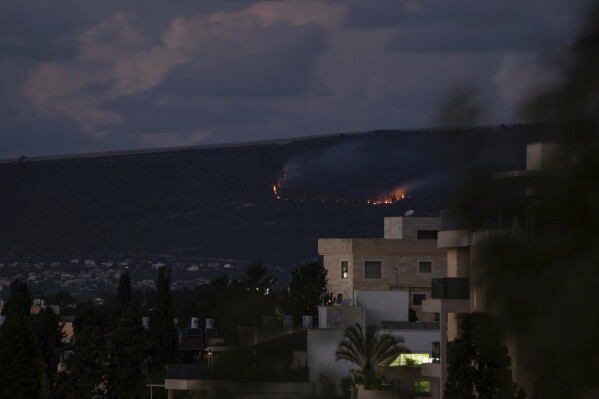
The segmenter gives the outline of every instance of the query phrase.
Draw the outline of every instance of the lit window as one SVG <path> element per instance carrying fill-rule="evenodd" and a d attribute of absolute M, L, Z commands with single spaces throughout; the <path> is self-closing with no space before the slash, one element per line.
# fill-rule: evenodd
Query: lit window
<path fill-rule="evenodd" d="M 413 305 L 417 306 L 421 306 L 423 300 L 426 300 L 426 294 L 413 294 L 412 297 L 412 301 Z"/>
<path fill-rule="evenodd" d="M 416 393 L 430 393 L 430 381 L 428 380 L 421 379 L 418 379 L 414 380 L 414 389 Z"/>
<path fill-rule="evenodd" d="M 349 275 L 348 266 L 348 261 L 341 261 L 341 278 L 344 279 L 348 279 L 348 273 Z"/>
<path fill-rule="evenodd" d="M 418 272 L 421 273 L 432 273 L 432 262 L 428 261 L 422 261 L 418 263 Z"/>
<path fill-rule="evenodd" d="M 365 264 L 365 272 L 364 277 L 367 279 L 380 279 L 381 277 L 381 262 L 379 261 L 366 261 Z"/>

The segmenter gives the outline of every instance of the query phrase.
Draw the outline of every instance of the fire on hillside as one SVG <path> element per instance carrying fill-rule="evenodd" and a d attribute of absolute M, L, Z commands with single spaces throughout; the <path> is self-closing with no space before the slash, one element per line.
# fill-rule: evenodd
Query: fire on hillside
<path fill-rule="evenodd" d="M 287 174 L 284 170 L 281 175 L 272 186 L 273 194 L 277 200 L 296 201 L 302 202 L 307 201 L 315 201 L 325 203 L 356 203 L 372 205 L 390 205 L 406 199 L 410 199 L 411 195 L 407 193 L 406 187 L 402 186 L 398 187 L 390 191 L 379 194 L 373 198 L 348 198 L 343 196 L 339 193 L 323 192 L 309 192 L 293 188 L 288 188 L 284 186 L 287 178 Z M 297 171 L 295 175 L 300 175 Z"/>

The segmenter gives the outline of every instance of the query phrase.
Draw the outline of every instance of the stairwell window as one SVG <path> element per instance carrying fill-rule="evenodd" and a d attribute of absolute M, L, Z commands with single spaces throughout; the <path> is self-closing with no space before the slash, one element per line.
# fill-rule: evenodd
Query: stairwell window
<path fill-rule="evenodd" d="M 348 279 L 349 272 L 348 267 L 348 261 L 341 261 L 341 278 L 344 279 Z"/>
<path fill-rule="evenodd" d="M 438 231 L 436 230 L 417 230 L 417 239 L 420 240 L 424 239 L 437 240 L 438 236 Z"/>
<path fill-rule="evenodd" d="M 366 261 L 365 264 L 365 271 L 364 278 L 367 279 L 380 279 L 381 277 L 381 262 L 379 261 Z"/>
<path fill-rule="evenodd" d="M 432 262 L 430 261 L 422 261 L 418 262 L 418 273 L 423 274 L 427 274 L 432 273 Z"/>

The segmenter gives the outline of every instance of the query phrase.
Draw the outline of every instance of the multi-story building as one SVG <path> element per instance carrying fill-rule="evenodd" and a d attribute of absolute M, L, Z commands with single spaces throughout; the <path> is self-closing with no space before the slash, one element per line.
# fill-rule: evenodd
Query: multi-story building
<path fill-rule="evenodd" d="M 510 182 L 506 197 L 492 206 L 481 209 L 446 210 L 441 212 L 437 246 L 447 253 L 447 261 L 446 278 L 433 278 L 431 295 L 423 302 L 422 311 L 439 315 L 441 340 L 433 355 L 439 362 L 423 364 L 422 374 L 431 378 L 431 399 L 444 398 L 444 387 L 447 380 L 447 348 L 460 334 L 460 324 L 465 315 L 472 312 L 485 312 L 485 291 L 480 284 L 475 284 L 475 265 L 477 250 L 482 243 L 491 238 L 508 235 L 512 239 L 531 240 L 531 230 L 525 228 L 531 223 L 527 220 L 526 204 L 542 193 L 537 189 L 547 182 L 547 171 L 555 161 L 559 153 L 559 144 L 543 142 L 527 145 L 526 170 L 500 173 L 494 176 L 498 184 Z M 516 345 L 508 336 L 505 343 L 510 351 L 514 381 L 531 393 L 527 377 L 520 365 Z"/>
<path fill-rule="evenodd" d="M 393 290 L 404 291 L 408 293 L 409 307 L 414 310 L 419 321 L 434 321 L 435 315 L 421 312 L 422 301 L 430 297 L 431 289 L 431 278 L 438 278 L 446 276 L 447 270 L 446 258 L 447 250 L 437 247 L 437 232 L 439 228 L 439 217 L 387 217 L 384 221 L 384 238 L 319 239 L 318 251 L 323 257 L 324 266 L 328 273 L 328 291 L 333 293 L 335 300 L 340 303 L 344 301 L 354 303 L 360 291 L 389 291 Z"/>

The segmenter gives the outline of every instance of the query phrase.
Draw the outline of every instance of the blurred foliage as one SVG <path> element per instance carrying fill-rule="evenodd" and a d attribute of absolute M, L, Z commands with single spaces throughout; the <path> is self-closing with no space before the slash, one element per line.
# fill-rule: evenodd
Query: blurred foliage
<path fill-rule="evenodd" d="M 537 196 L 529 196 L 525 205 L 528 239 L 525 243 L 505 237 L 487 242 L 480 253 L 478 282 L 487 290 L 487 308 L 496 315 L 508 332 L 517 338 L 519 363 L 534 380 L 533 398 L 575 398 L 599 389 L 599 353 L 597 346 L 599 323 L 596 294 L 599 280 L 599 173 L 599 148 L 597 144 L 599 129 L 599 2 L 595 1 L 578 38 L 561 59 L 562 80 L 558 85 L 534 97 L 523 112 L 536 121 L 550 122 L 562 131 L 562 156 L 536 190 Z"/>
<path fill-rule="evenodd" d="M 507 348 L 502 342 L 502 333 L 500 327 L 492 315 L 484 313 L 473 313 L 466 316 L 461 323 L 461 337 L 453 341 L 448 358 L 448 375 L 445 387 L 445 399 L 473 399 L 477 398 L 494 399 L 524 399 L 525 393 L 512 382 L 511 360 Z"/>

